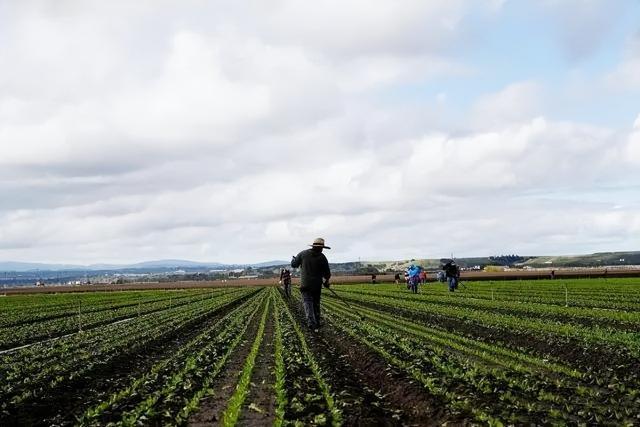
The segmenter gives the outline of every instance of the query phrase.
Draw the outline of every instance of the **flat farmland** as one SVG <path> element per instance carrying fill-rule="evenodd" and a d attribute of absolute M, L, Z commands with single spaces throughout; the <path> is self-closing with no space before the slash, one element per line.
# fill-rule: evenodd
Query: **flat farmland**
<path fill-rule="evenodd" d="M 274 286 L 18 295 L 0 297 L 0 425 L 437 425 L 450 424 L 511 425 L 534 424 L 577 425 L 634 425 L 640 423 L 640 278 L 611 278 L 466 282 L 453 294 L 441 283 L 423 284 L 418 294 L 412 294 L 401 284 L 370 285 L 356 284 L 333 286 L 338 298 L 325 290 L 322 295 L 323 325 L 317 332 L 305 328 L 298 291 L 289 300 Z"/>

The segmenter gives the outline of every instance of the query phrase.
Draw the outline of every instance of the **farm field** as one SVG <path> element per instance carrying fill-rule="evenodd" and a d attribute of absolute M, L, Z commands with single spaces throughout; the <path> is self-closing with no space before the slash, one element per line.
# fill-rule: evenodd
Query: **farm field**
<path fill-rule="evenodd" d="M 403 285 L 333 285 L 340 299 L 325 290 L 322 295 L 324 326 L 317 332 L 305 328 L 298 291 L 288 300 L 277 287 L 259 287 L 19 295 L 0 298 L 0 425 L 432 425 L 453 424 L 520 425 L 524 424 L 589 425 L 635 425 L 640 423 L 640 278 L 466 282 L 453 294 L 441 283 L 422 285 L 419 294 L 410 294 Z"/>

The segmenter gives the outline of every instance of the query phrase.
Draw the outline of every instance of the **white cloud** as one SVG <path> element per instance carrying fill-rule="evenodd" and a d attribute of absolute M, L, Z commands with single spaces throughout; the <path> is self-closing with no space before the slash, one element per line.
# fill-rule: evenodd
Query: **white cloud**
<path fill-rule="evenodd" d="M 543 112 L 543 88 L 539 83 L 529 81 L 510 84 L 500 91 L 496 93 L 489 94 L 481 97 L 476 101 L 471 113 L 471 121 L 476 128 L 483 129 L 490 129 L 516 122 L 525 121 L 537 116 Z"/>
<path fill-rule="evenodd" d="M 609 87 L 619 90 L 640 90 L 640 33 L 636 33 L 627 43 L 624 59 L 610 72 L 605 76 L 605 81 Z"/>
<path fill-rule="evenodd" d="M 287 1 L 265 7 L 265 16 L 258 25 L 266 35 L 280 42 L 289 42 L 293 40 L 305 46 L 327 53 L 342 55 L 365 55 L 373 53 L 408 53 L 418 51 L 431 51 L 445 47 L 452 40 L 457 38 L 467 6 L 461 0 L 428 2 L 413 0 L 403 2 L 385 1 L 372 2 L 359 0 L 346 3 L 333 0 L 313 4 L 297 1 Z"/>
<path fill-rule="evenodd" d="M 634 122 L 633 129 L 628 138 L 626 149 L 624 153 L 626 158 L 633 163 L 640 164 L 640 114 Z"/>
<path fill-rule="evenodd" d="M 636 134 L 578 123 L 557 121 L 545 114 L 545 86 L 535 81 L 505 82 L 503 90 L 474 100 L 470 122 L 448 124 L 442 109 L 457 108 L 456 86 L 440 87 L 442 79 L 468 77 L 473 66 L 447 50 L 460 50 L 475 30 L 469 21 L 497 13 L 504 3 L 496 0 L 473 5 L 462 1 L 321 3 L 286 2 L 237 4 L 179 4 L 140 2 L 126 6 L 119 2 L 15 3 L 0 21 L 0 181 L 0 259 L 77 262 L 124 262 L 155 258 L 189 258 L 233 262 L 285 258 L 320 234 L 334 244 L 333 259 L 437 256 L 447 252 L 485 254 L 510 246 L 516 252 L 595 246 L 609 232 L 625 243 L 620 222 L 637 224 L 638 208 L 620 201 L 615 215 L 605 215 L 612 206 L 576 201 L 574 205 L 527 199 L 524 195 L 562 189 L 569 192 L 637 177 L 631 161 L 637 161 Z M 555 237 L 585 232 L 577 241 Z M 570 217 L 578 215 L 583 228 L 578 230 Z"/>

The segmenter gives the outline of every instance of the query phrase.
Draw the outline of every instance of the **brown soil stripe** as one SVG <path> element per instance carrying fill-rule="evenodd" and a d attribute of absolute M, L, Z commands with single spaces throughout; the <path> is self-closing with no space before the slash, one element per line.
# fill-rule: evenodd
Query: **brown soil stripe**
<path fill-rule="evenodd" d="M 507 348 L 521 351 L 541 358 L 550 357 L 564 363 L 585 370 L 596 372 L 602 370 L 619 372 L 619 376 L 623 378 L 631 372 L 640 370 L 640 360 L 629 355 L 603 347 L 588 346 L 583 343 L 558 335 L 553 343 L 527 331 L 497 329 L 474 322 L 456 318 L 432 314 L 420 313 L 406 309 L 387 306 L 373 302 L 350 300 L 352 304 L 365 306 L 379 311 L 402 317 L 409 320 L 455 333 L 491 344 L 501 343 Z"/>
<path fill-rule="evenodd" d="M 273 317 L 274 311 L 272 306 L 271 306 L 264 332 L 264 336 L 256 361 L 253 374 L 251 379 L 250 390 L 245 400 L 238 423 L 240 426 L 251 425 L 272 425 L 275 417 L 275 394 L 274 385 L 275 381 L 274 334 L 274 321 Z"/>
<path fill-rule="evenodd" d="M 343 412 L 343 420 L 345 425 L 367 426 L 374 425 L 390 426 L 401 425 L 456 425 L 463 421 L 447 412 L 445 402 L 431 395 L 406 374 L 392 368 L 384 359 L 353 339 L 330 322 L 316 333 L 305 330 L 309 346 L 316 355 L 328 381 L 337 394 L 336 399 L 337 404 Z M 289 303 L 299 323 L 304 319 L 299 301 L 294 301 Z"/>
<path fill-rule="evenodd" d="M 211 388 L 214 390 L 214 394 L 203 398 L 200 402 L 200 409 L 191 416 L 188 423 L 189 426 L 202 427 L 218 424 L 222 421 L 222 415 L 227 406 L 227 402 L 233 394 L 244 366 L 245 361 L 251 350 L 251 347 L 258 330 L 261 316 L 255 315 L 248 326 L 241 343 L 240 343 L 227 362 L 222 374 L 213 384 Z"/>

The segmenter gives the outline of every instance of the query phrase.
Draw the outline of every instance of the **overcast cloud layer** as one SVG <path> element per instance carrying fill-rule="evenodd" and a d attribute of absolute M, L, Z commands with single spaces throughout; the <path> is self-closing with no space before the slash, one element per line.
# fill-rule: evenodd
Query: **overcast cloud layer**
<path fill-rule="evenodd" d="M 239 263 L 288 258 L 320 235 L 332 246 L 330 261 L 504 254 L 561 254 L 640 249 L 640 4 L 631 0 L 460 1 L 448 0 L 319 2 L 293 1 L 0 1 L 0 260 L 77 263 L 134 262 L 162 257 Z"/>

